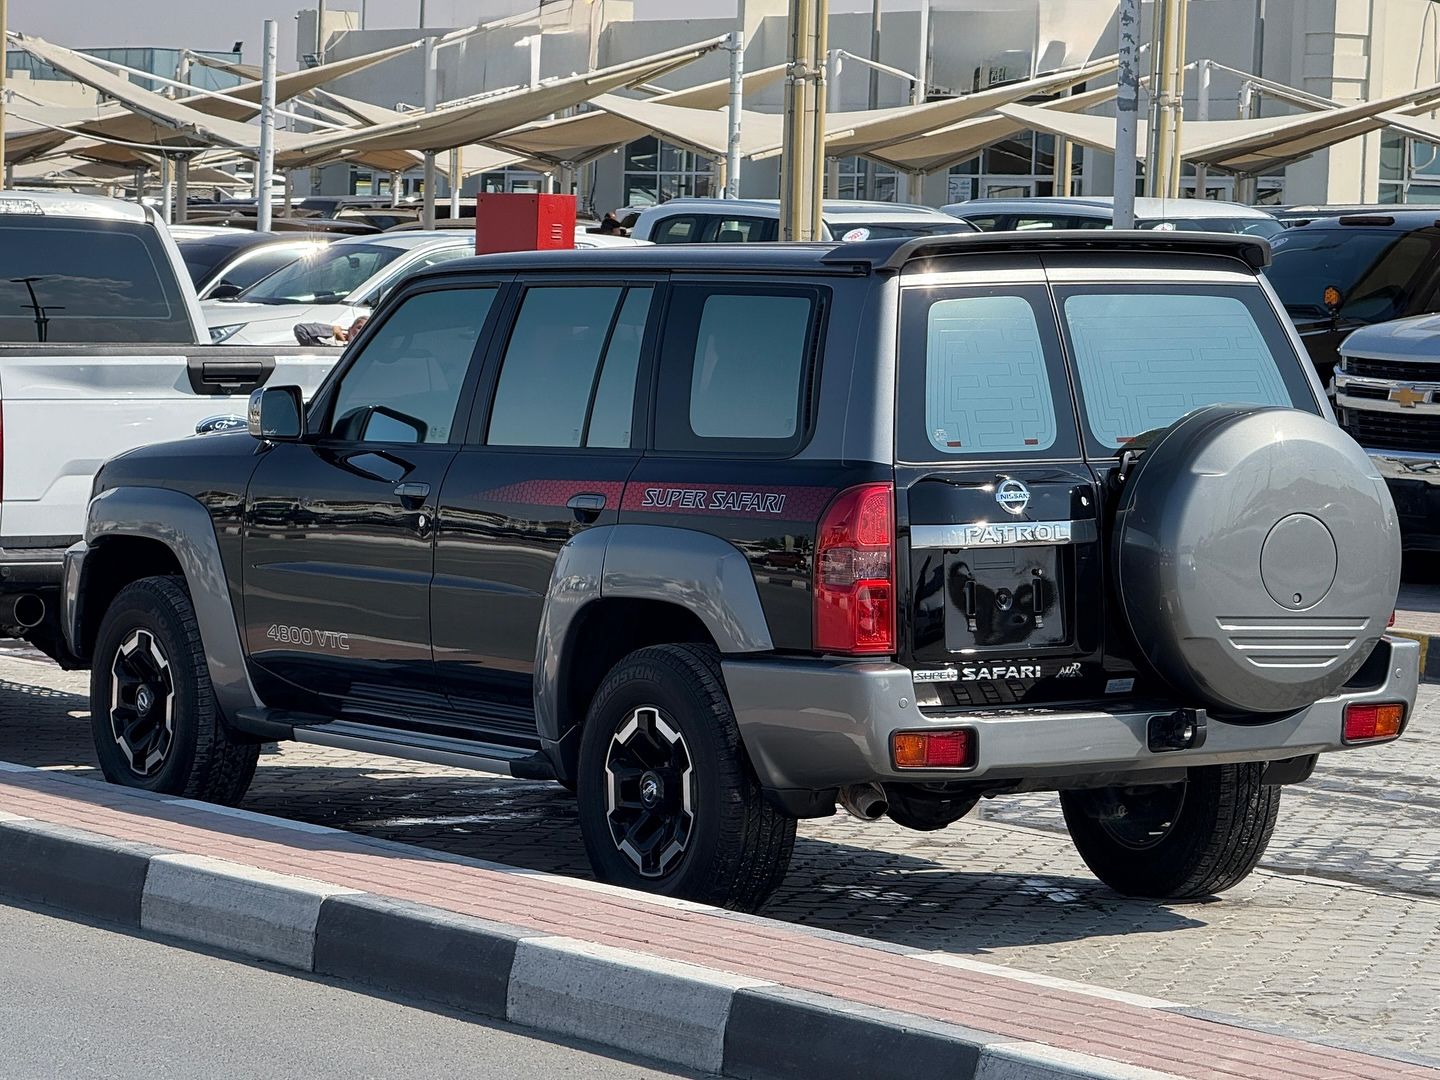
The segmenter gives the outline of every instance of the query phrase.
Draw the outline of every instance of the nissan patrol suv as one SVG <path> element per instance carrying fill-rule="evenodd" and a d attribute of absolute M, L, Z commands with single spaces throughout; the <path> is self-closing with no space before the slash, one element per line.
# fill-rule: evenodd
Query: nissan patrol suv
<path fill-rule="evenodd" d="M 1234 235 L 1088 232 L 974 234 L 833 244 L 638 249 L 494 256 L 436 267 L 395 290 L 306 408 L 298 389 L 267 386 L 250 399 L 249 430 L 141 449 L 109 462 L 96 479 L 84 541 L 68 553 L 65 576 L 68 646 L 92 671 L 92 728 L 104 774 L 115 783 L 231 804 L 243 799 L 263 741 L 289 739 L 555 780 L 576 793 L 585 848 L 600 879 L 743 910 L 758 907 L 786 873 L 798 819 L 848 811 L 925 831 L 952 825 L 982 798 L 1057 790 L 1077 849 L 1102 881 L 1129 895 L 1185 899 L 1229 889 L 1255 868 L 1275 825 L 1281 786 L 1306 780 L 1318 756 L 1400 736 L 1416 699 L 1418 646 L 1386 636 L 1401 566 L 1395 509 L 1374 465 L 1336 423 L 1302 347 L 1265 279 L 1266 241 Z"/>

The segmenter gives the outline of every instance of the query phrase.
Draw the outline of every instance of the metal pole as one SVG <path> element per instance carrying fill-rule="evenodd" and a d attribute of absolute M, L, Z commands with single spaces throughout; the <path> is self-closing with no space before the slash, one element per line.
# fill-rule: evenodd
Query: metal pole
<path fill-rule="evenodd" d="M 315 47 L 314 52 L 320 65 L 325 64 L 324 52 L 325 40 L 324 25 L 326 13 L 326 0 L 317 0 Z"/>
<path fill-rule="evenodd" d="M 426 23 L 426 0 L 419 0 L 418 21 L 418 28 L 423 29 Z"/>
<path fill-rule="evenodd" d="M 136 167 L 134 177 L 136 193 L 136 202 L 143 205 L 144 199 L 145 188 L 147 173 L 147 169 L 144 165 Z M 0 0 L 1 4 L 4 0 Z"/>
<path fill-rule="evenodd" d="M 1199 82 L 1196 117 L 1199 122 L 1205 122 L 1209 120 L 1210 93 L 1212 76 L 1212 62 L 1207 58 L 1199 61 Z M 1196 198 L 1207 199 L 1208 175 L 1207 163 L 1200 161 L 1195 164 L 1195 188 Z"/>
<path fill-rule="evenodd" d="M 879 63 L 882 44 L 882 0 L 872 0 L 871 36 L 869 52 L 869 59 L 874 63 Z M 861 159 L 858 171 L 864 179 L 864 188 L 863 197 L 873 199 L 875 195 L 877 165 L 869 159 Z M 867 106 L 872 111 L 878 108 L 879 88 L 879 71 L 872 66 L 869 71 Z M 861 198 L 862 194 L 858 189 L 855 194 L 855 198 Z"/>
<path fill-rule="evenodd" d="M 809 13 L 809 0 L 790 0 L 787 24 L 788 35 L 781 168 L 781 239 L 788 242 L 800 239 L 804 230 L 801 173 L 803 169 L 802 125 L 806 85 L 803 58 L 805 47 L 804 23 Z"/>
<path fill-rule="evenodd" d="M 730 35 L 729 47 L 731 54 L 727 153 L 725 163 L 725 197 L 731 199 L 740 198 L 741 149 L 744 75 L 744 35 L 742 21 Z"/>
<path fill-rule="evenodd" d="M 5 159 L 6 135 L 5 85 L 8 62 L 8 13 L 7 8 L 8 0 L 0 0 L 0 190 L 7 186 L 9 167 Z"/>
<path fill-rule="evenodd" d="M 437 181 L 436 154 L 435 150 L 426 150 L 424 155 L 422 203 L 422 229 L 435 229 L 435 206 Z M 429 36 L 426 40 L 425 53 L 424 107 L 426 113 L 434 112 L 437 104 L 438 80 L 438 57 L 435 38 Z M 423 22 L 424 5 L 422 0 L 421 18 Z"/>
<path fill-rule="evenodd" d="M 826 58 L 828 53 L 828 0 L 813 0 L 813 34 L 809 61 L 812 72 L 811 90 L 812 116 L 812 141 L 807 158 L 809 195 L 811 206 L 809 240 L 820 240 L 823 235 L 823 215 L 827 104 Z"/>
<path fill-rule="evenodd" d="M 167 225 L 173 222 L 173 200 L 172 165 L 169 154 L 161 155 L 162 212 L 162 218 Z"/>
<path fill-rule="evenodd" d="M 174 221 L 179 224 L 185 224 L 188 219 L 188 187 L 189 155 L 177 155 L 175 160 L 176 200 Z"/>
<path fill-rule="evenodd" d="M 1153 0 L 1150 48 L 1150 79 L 1148 85 L 1149 102 L 1145 162 L 1145 195 L 1154 195 L 1153 185 L 1159 170 L 1158 143 L 1164 104 L 1164 28 L 1169 0 Z"/>
<path fill-rule="evenodd" d="M 265 20 L 264 25 L 262 55 L 262 75 L 259 149 L 255 172 L 257 205 L 257 231 L 270 231 L 272 224 L 272 181 L 274 166 L 274 130 L 275 122 L 277 27 L 275 20 Z"/>
<path fill-rule="evenodd" d="M 461 215 L 461 197 L 460 190 L 463 179 L 461 173 L 461 150 L 457 147 L 451 149 L 449 162 L 448 179 L 450 188 L 449 201 L 449 215 L 451 219 L 458 219 Z"/>
<path fill-rule="evenodd" d="M 912 104 L 921 104 L 927 99 L 929 82 L 928 78 L 929 68 L 929 31 L 931 7 L 931 0 L 921 0 L 919 11 L 919 53 L 915 81 L 912 85 Z"/>
<path fill-rule="evenodd" d="M 1134 199 L 1137 157 L 1137 130 L 1139 82 L 1137 64 L 1140 0 L 1120 0 L 1118 10 L 1118 45 L 1116 146 L 1114 160 L 1114 189 L 1113 222 L 1116 229 L 1134 229 L 1135 221 Z"/>
<path fill-rule="evenodd" d="M 1173 198 L 1180 198 L 1184 159 L 1182 136 L 1184 120 L 1186 65 L 1185 59 L 1187 46 L 1189 0 L 1176 0 L 1177 12 L 1174 71 L 1172 90 L 1172 120 L 1171 155 L 1168 195 Z"/>

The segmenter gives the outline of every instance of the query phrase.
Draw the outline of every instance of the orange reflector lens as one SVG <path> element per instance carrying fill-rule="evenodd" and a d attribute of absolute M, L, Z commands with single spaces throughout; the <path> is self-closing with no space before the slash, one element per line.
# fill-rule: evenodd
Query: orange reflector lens
<path fill-rule="evenodd" d="M 1399 735 L 1405 714 L 1405 706 L 1401 704 L 1353 704 L 1346 707 L 1344 721 L 1344 737 L 1347 742 L 1392 739 Z"/>
<path fill-rule="evenodd" d="M 1336 287 L 1332 285 L 1324 289 L 1322 298 L 1324 305 L 1328 308 L 1336 308 L 1341 304 L 1342 297 L 1340 290 Z"/>
<path fill-rule="evenodd" d="M 974 732 L 967 730 L 926 732 L 899 732 L 892 735 L 892 753 L 896 768 L 962 768 L 974 765 Z"/>

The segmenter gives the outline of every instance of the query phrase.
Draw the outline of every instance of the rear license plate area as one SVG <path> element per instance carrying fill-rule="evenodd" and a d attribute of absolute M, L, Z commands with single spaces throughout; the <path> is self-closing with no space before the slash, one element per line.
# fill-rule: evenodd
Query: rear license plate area
<path fill-rule="evenodd" d="M 947 651 L 1023 646 L 1027 649 L 1065 644 L 1069 640 L 1061 591 L 1059 550 L 1055 547 L 967 548 L 945 553 L 944 575 L 946 595 L 945 634 Z"/>

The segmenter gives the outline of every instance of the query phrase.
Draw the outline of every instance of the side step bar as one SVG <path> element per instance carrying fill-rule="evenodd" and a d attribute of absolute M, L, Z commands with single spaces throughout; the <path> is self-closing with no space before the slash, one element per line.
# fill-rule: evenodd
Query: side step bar
<path fill-rule="evenodd" d="M 315 715 L 268 709 L 246 709 L 239 712 L 236 718 L 244 729 L 259 735 L 342 749 L 535 780 L 556 780 L 556 774 L 550 761 L 541 751 L 438 735 L 403 731 L 350 721 L 334 720 Z"/>

